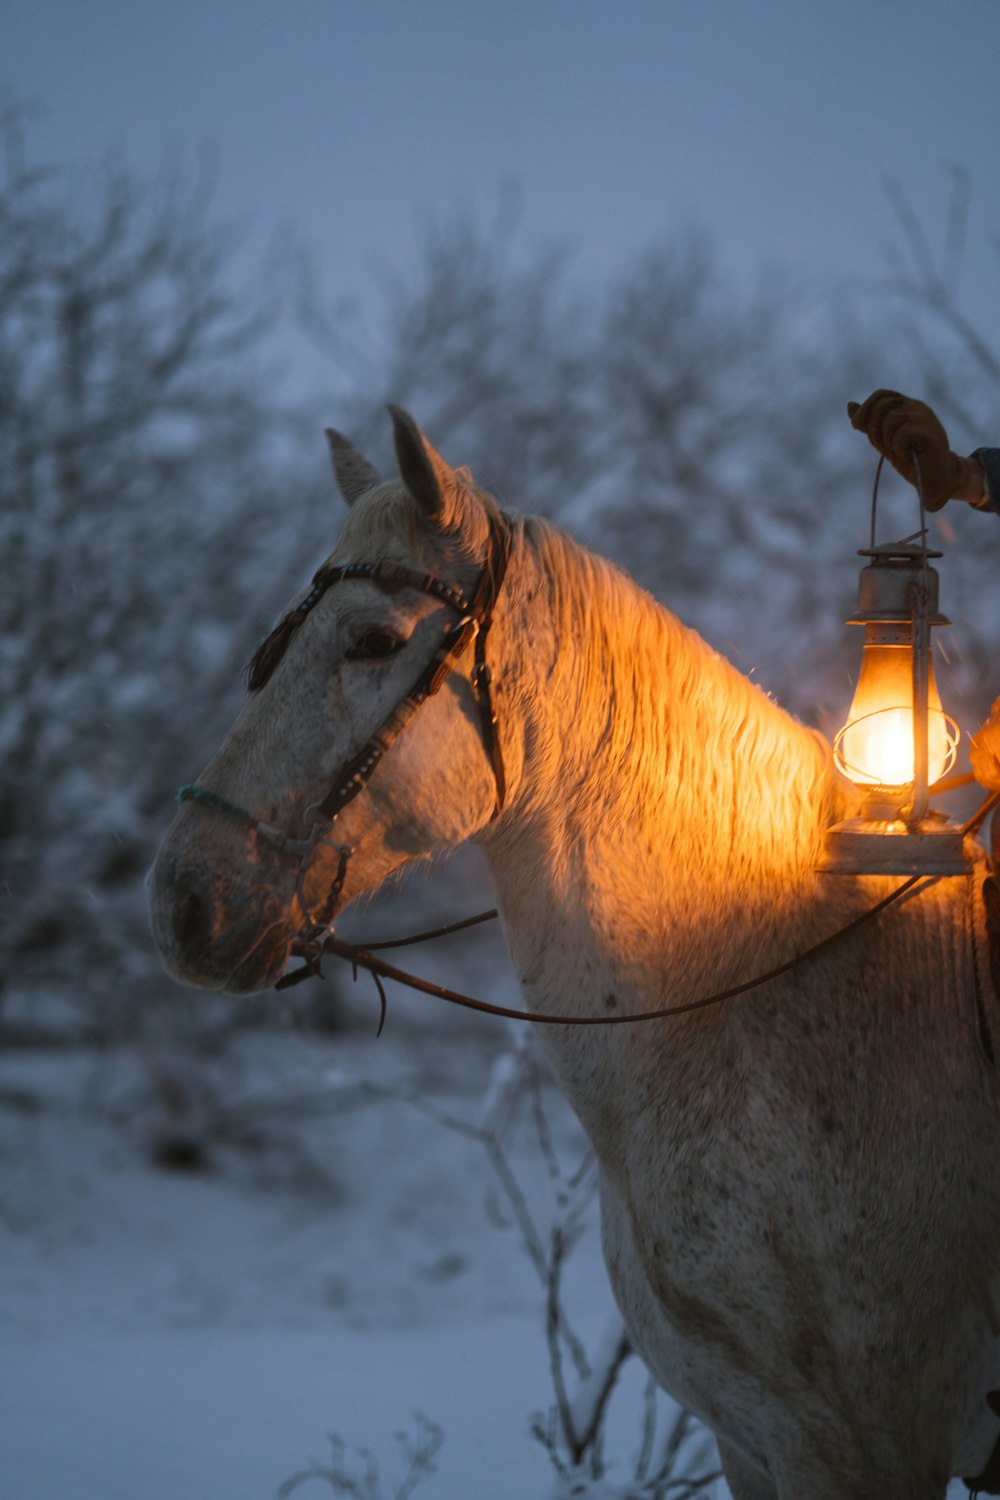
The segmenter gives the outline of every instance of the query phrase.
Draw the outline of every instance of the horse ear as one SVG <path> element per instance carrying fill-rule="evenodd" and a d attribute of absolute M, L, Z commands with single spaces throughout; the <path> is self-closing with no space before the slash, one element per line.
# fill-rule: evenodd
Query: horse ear
<path fill-rule="evenodd" d="M 450 467 L 421 432 L 410 414 L 397 406 L 389 405 L 388 409 L 393 422 L 394 442 L 401 475 L 407 489 L 429 518 L 447 526 L 454 509 L 456 496 L 466 488 L 468 477 L 467 471 L 457 472 Z"/>
<path fill-rule="evenodd" d="M 360 496 L 381 484 L 381 476 L 344 435 L 328 427 L 325 431 L 329 447 L 335 478 L 342 497 L 347 505 L 351 506 Z"/>

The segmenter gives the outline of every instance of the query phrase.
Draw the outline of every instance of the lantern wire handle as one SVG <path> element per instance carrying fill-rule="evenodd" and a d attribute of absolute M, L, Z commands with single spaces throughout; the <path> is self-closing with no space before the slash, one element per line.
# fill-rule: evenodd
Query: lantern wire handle
<path fill-rule="evenodd" d="M 925 575 L 928 566 L 927 523 L 921 470 L 917 450 L 913 447 L 910 452 L 914 467 L 919 508 L 920 528 L 919 532 L 923 567 Z"/>
<path fill-rule="evenodd" d="M 927 526 L 922 476 L 918 454 L 914 447 L 908 451 L 913 463 L 919 511 L 919 529 L 915 537 L 905 538 L 903 546 L 915 539 L 919 542 L 922 577 L 922 585 L 912 584 L 909 590 L 913 639 L 913 668 L 912 707 L 914 756 L 913 801 L 902 815 L 911 828 L 917 828 L 927 813 L 929 794 L 928 739 L 927 726 L 930 656 L 928 605 L 929 594 Z M 876 523 L 878 490 L 885 457 L 880 454 L 874 478 L 871 509 L 870 546 L 872 551 L 876 551 Z"/>
<path fill-rule="evenodd" d="M 880 455 L 875 472 L 871 505 L 870 528 L 870 549 L 874 551 L 876 544 L 876 515 L 879 483 L 885 459 L 884 455 Z"/>
<path fill-rule="evenodd" d="M 923 568 L 927 569 L 927 525 L 921 469 L 916 449 L 911 448 L 909 452 L 913 462 L 916 479 L 915 487 L 917 492 L 919 512 L 919 530 L 915 535 L 920 541 Z M 870 520 L 870 548 L 874 551 L 876 547 L 876 519 L 879 484 L 885 460 L 884 455 L 880 455 L 874 476 Z M 913 537 L 904 539 L 909 542 Z"/>
<path fill-rule="evenodd" d="M 914 796 L 907 821 L 912 826 L 918 826 L 926 815 L 929 803 L 928 699 L 930 666 L 929 591 L 927 528 L 921 470 L 917 450 L 913 448 L 910 453 L 913 462 L 919 506 L 922 583 L 911 585 L 914 648 L 913 672 Z"/>

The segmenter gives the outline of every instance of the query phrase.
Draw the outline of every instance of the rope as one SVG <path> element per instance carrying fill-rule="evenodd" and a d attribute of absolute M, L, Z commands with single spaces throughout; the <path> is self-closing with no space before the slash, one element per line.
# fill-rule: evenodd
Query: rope
<path fill-rule="evenodd" d="M 542 1012 L 531 1012 L 484 1001 L 427 981 L 373 956 L 376 951 L 417 944 L 495 919 L 499 914 L 493 909 L 441 928 L 369 945 L 353 944 L 331 936 L 324 941 L 320 955 L 278 983 L 282 989 L 314 975 L 321 977 L 320 958 L 326 953 L 349 962 L 356 973 L 359 967 L 370 972 L 378 987 L 382 1010 L 381 1034 L 385 1001 L 380 979 L 387 979 L 461 1007 L 514 1020 L 524 1020 L 545 1025 L 621 1025 L 687 1014 L 718 1005 L 785 975 L 880 915 L 925 879 L 932 885 L 937 877 L 912 875 L 880 901 L 809 948 L 760 975 L 719 992 L 686 1003 L 643 1012 L 597 1016 L 565 1016 Z M 1000 801 L 1000 790 L 990 794 L 962 827 L 963 838 L 974 833 Z"/>
<path fill-rule="evenodd" d="M 850 922 L 790 959 L 760 975 L 719 992 L 682 1004 L 647 1011 L 601 1016 L 568 1016 L 542 1012 L 531 1012 L 484 1001 L 427 981 L 375 957 L 372 949 L 403 945 L 388 943 L 368 946 L 349 943 L 331 936 L 322 944 L 322 953 L 329 953 L 371 973 L 375 979 L 386 978 L 461 1007 L 510 1019 L 523 1020 L 545 1025 L 608 1026 L 655 1020 L 695 1012 L 737 997 L 791 971 L 874 918 L 902 897 L 926 876 L 915 875 L 908 878 L 901 886 Z M 279 982 L 283 986 L 315 974 L 322 976 L 317 960 Z M 484 913 L 461 926 L 488 919 L 489 913 Z M 422 934 L 403 940 L 411 943 L 423 940 Z"/>
<path fill-rule="evenodd" d="M 500 913 L 494 908 L 478 914 L 441 927 L 400 938 L 362 945 L 366 953 L 419 944 L 449 935 L 498 918 Z"/>
<path fill-rule="evenodd" d="M 230 815 L 256 828 L 258 820 L 244 807 L 211 790 L 195 784 L 186 784 L 178 789 L 175 800 L 179 804 L 189 800 L 197 801 Z"/>

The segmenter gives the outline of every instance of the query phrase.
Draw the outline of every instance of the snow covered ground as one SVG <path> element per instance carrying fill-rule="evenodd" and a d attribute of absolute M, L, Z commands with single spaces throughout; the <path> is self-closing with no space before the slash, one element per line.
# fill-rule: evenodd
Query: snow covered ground
<path fill-rule="evenodd" d="M 421 1493 L 446 1500 L 551 1495 L 557 1476 L 529 1421 L 553 1405 L 540 1285 L 481 1142 L 428 1116 L 407 1097 L 411 1092 L 475 1126 L 496 1078 L 497 1031 L 450 1018 L 417 1024 L 397 1011 L 377 1045 L 368 1032 L 323 1040 L 290 1031 L 248 1034 L 227 1066 L 222 1110 L 206 1167 L 164 1170 L 149 1159 L 151 1074 L 138 1055 L 12 1051 L 0 1058 L 0 1494 L 8 1500 L 270 1500 L 283 1481 L 331 1458 L 328 1433 L 344 1440 L 340 1467 L 362 1476 L 366 1447 L 377 1459 L 381 1478 L 356 1494 L 395 1498 L 408 1469 L 420 1415 L 444 1433 Z M 583 1340 L 593 1346 L 614 1314 L 600 1261 L 592 1208 L 567 1276 L 567 1301 Z M 622 1482 L 639 1443 L 645 1381 L 633 1359 L 613 1400 L 608 1450 Z M 509 1160 L 540 1225 L 552 1208 L 552 1177 L 527 1119 L 511 1135 Z M 570 1114 L 546 1092 L 554 1151 L 572 1166 L 583 1144 Z M 307 1498 L 336 1492 L 317 1475 L 293 1491 Z"/>
<path fill-rule="evenodd" d="M 509 1084 L 511 1033 L 499 1023 L 453 1015 L 393 996 L 386 1034 L 376 1043 L 370 1024 L 326 1037 L 291 1029 L 247 1032 L 212 1074 L 208 1159 L 198 1169 L 155 1166 L 151 1146 L 164 1121 L 158 1063 L 130 1050 L 99 1057 L 84 1050 L 0 1052 L 0 1500 L 275 1500 L 282 1485 L 300 1475 L 293 1496 L 399 1500 L 421 1443 L 434 1450 L 417 1493 L 431 1500 L 538 1500 L 571 1494 L 603 1500 L 650 1492 L 630 1488 L 648 1391 L 637 1360 L 626 1363 L 606 1423 L 607 1477 L 589 1486 L 562 1485 L 531 1423 L 554 1405 L 541 1283 L 484 1142 L 474 1134 Z M 507 1162 L 542 1240 L 566 1209 L 567 1184 L 586 1151 L 577 1125 L 553 1088 L 542 1084 L 540 1096 L 551 1137 L 546 1150 L 524 1097 L 504 1138 Z M 563 1281 L 565 1307 L 592 1356 L 616 1325 L 590 1202 Z M 676 1413 L 660 1396 L 657 1405 L 658 1441 Z M 705 1493 L 728 1500 L 721 1481 Z M 356 1486 L 333 1485 L 324 1468 Z"/>

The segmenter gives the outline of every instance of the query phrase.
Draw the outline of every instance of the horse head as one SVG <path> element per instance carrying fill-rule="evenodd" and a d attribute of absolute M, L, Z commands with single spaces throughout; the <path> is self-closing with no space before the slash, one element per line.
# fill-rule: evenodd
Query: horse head
<path fill-rule="evenodd" d="M 179 979 L 202 987 L 244 992 L 267 988 L 280 976 L 294 940 L 314 941 L 341 907 L 410 862 L 460 842 L 487 825 L 504 799 L 505 775 L 496 735 L 486 644 L 510 549 L 512 528 L 490 497 L 477 491 L 467 470 L 452 470 L 400 409 L 390 407 L 401 480 L 386 483 L 345 437 L 328 432 L 335 476 L 350 511 L 338 545 L 256 654 L 248 668 L 249 698 L 222 744 L 196 781 L 179 793 L 180 805 L 148 879 L 154 934 L 167 969 Z"/>

